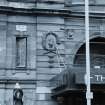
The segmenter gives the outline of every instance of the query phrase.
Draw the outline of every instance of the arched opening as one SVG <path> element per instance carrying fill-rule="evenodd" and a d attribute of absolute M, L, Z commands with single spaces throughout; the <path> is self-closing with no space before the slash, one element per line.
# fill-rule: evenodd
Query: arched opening
<path fill-rule="evenodd" d="M 103 68 L 105 65 L 105 38 L 101 37 L 96 37 L 98 38 L 91 39 L 90 42 L 90 61 L 91 67 L 98 68 Z M 85 66 L 86 64 L 86 60 L 85 55 L 86 57 L 85 50 L 85 44 L 83 44 L 79 49 L 76 54 L 75 57 L 74 62 L 74 66 Z"/>

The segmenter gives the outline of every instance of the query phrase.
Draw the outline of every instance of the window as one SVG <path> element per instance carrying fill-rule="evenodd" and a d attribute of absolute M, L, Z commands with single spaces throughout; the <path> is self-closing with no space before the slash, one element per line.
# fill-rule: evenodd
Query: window
<path fill-rule="evenodd" d="M 27 38 L 23 37 L 16 37 L 16 67 L 26 67 L 27 61 Z"/>

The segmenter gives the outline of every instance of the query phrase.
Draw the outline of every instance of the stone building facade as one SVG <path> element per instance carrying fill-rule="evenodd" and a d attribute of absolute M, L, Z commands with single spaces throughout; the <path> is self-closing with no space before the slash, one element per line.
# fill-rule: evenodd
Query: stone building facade
<path fill-rule="evenodd" d="M 52 99 L 51 95 L 52 91 L 51 90 L 52 88 L 50 84 L 50 79 L 52 78 L 67 68 L 70 68 L 76 65 L 81 64 L 85 64 L 84 56 L 85 52 L 84 50 L 85 38 L 85 31 L 84 4 L 84 0 L 0 0 L 0 59 L 0 100 L 0 105 L 13 105 L 13 91 L 14 87 L 17 82 L 19 83 L 24 93 L 23 98 L 23 105 L 57 105 L 58 103 Z M 98 1 L 100 0 L 90 0 L 90 40 L 94 42 L 104 42 L 105 34 L 104 30 L 105 24 L 105 2 L 104 0 Z M 97 56 L 99 57 L 93 57 L 91 61 L 92 61 L 93 67 L 100 69 L 104 65 L 105 61 L 104 57 Z M 92 49 L 93 49 L 91 53 L 95 53 L 99 55 L 105 55 L 104 45 L 98 46 L 96 50 L 93 44 Z"/>

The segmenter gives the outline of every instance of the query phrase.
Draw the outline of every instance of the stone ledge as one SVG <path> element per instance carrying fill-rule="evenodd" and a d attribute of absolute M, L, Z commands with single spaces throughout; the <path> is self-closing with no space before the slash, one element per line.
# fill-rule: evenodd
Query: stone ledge
<path fill-rule="evenodd" d="M 13 84 L 17 82 L 21 83 L 22 85 L 22 83 L 27 84 L 36 84 L 36 79 L 22 79 L 10 77 L 7 77 L 3 76 L 5 77 L 0 77 L 0 84 L 5 84 L 3 83 L 7 84 L 5 83 L 9 84 Z"/>
<path fill-rule="evenodd" d="M 40 3 L 44 3 L 55 4 L 64 4 L 64 0 L 38 0 L 36 1 Z"/>
<path fill-rule="evenodd" d="M 8 0 L 6 1 L 13 2 L 26 2 L 31 3 L 32 2 L 33 3 L 37 1 L 35 0 Z"/>
<path fill-rule="evenodd" d="M 60 4 L 64 4 L 64 0 L 19 0 L 21 1 L 17 0 L 8 0 L 6 1 L 13 2 L 22 2 L 35 3 L 50 3 L 53 4 L 51 3 L 57 4 L 55 3 Z"/>
<path fill-rule="evenodd" d="M 105 18 L 105 12 L 101 12 L 97 11 L 96 12 L 94 11 L 90 11 L 90 17 L 97 18 Z M 85 12 L 83 11 L 81 12 L 70 12 L 72 13 L 68 16 L 71 17 L 71 16 L 74 17 L 79 17 L 84 18 L 85 16 Z"/>
<path fill-rule="evenodd" d="M 29 9 L 23 8 L 17 8 L 4 6 L 0 6 L 0 13 L 1 13 L 5 14 L 3 13 L 8 14 L 16 14 L 14 15 L 19 14 L 21 14 L 26 15 L 24 14 L 29 15 L 29 14 L 32 15 L 58 15 L 67 16 L 72 12 L 70 10 L 62 9 L 56 10 L 58 9 L 45 9 L 33 8 Z"/>
<path fill-rule="evenodd" d="M 0 81 L 0 84 L 14 84 L 18 82 L 16 81 L 8 81 L 8 82 L 4 80 L 5 81 Z M 36 82 L 30 81 L 17 81 L 21 84 L 36 84 Z"/>

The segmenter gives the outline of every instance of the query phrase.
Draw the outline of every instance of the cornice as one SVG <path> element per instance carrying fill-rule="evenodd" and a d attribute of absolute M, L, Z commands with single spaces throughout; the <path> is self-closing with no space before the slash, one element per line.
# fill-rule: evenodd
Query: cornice
<path fill-rule="evenodd" d="M 75 7 L 80 6 L 84 6 L 86 5 L 81 3 L 81 4 L 76 3 L 78 4 L 67 4 L 69 5 L 65 4 L 65 7 Z M 95 4 L 91 3 L 93 4 L 89 4 L 89 6 L 95 6 L 100 7 L 101 6 L 105 6 L 105 4 Z"/>
<path fill-rule="evenodd" d="M 90 17 L 95 18 L 105 18 L 105 12 L 95 11 L 90 11 L 89 14 Z M 71 12 L 70 17 L 80 17 L 84 18 L 85 14 L 85 11 L 81 12 Z"/>
<path fill-rule="evenodd" d="M 17 0 L 6 0 L 9 2 L 16 2 L 29 3 L 43 3 L 56 4 L 64 4 L 64 0 L 19 0 L 21 1 Z"/>
<path fill-rule="evenodd" d="M 36 0 L 37 3 L 43 3 L 56 4 L 64 4 L 65 3 L 64 0 Z"/>
<path fill-rule="evenodd" d="M 71 17 L 84 17 L 85 11 L 80 12 L 82 11 L 74 12 L 68 9 L 47 9 L 33 8 L 28 9 L 26 8 L 17 8 L 4 6 L 0 6 L 0 13 L 10 15 L 30 15 L 35 16 L 33 15 L 37 16 L 42 15 L 52 16 L 56 16 Z M 105 13 L 103 10 L 102 12 L 98 11 L 90 11 L 90 17 L 99 18 L 105 18 Z"/>
<path fill-rule="evenodd" d="M 0 6 L 0 13 L 7 14 L 18 15 L 19 14 L 23 15 L 21 14 L 26 15 L 54 15 L 67 16 L 70 14 L 70 10 L 62 9 L 57 10 L 59 9 L 47 9 L 33 8 L 29 9 L 25 8 L 16 8 L 12 7 Z"/>

